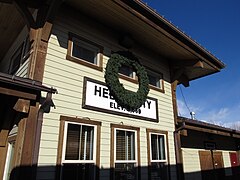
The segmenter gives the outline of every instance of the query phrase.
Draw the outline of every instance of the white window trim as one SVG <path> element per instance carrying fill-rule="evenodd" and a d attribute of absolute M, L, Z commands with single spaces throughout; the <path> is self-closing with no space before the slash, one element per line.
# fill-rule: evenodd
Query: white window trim
<path fill-rule="evenodd" d="M 78 123 L 69 121 L 65 121 L 64 130 L 63 144 L 62 157 L 62 163 L 92 163 L 96 164 L 96 150 L 97 146 L 96 148 L 97 131 L 97 126 L 95 125 L 82 123 Z M 71 124 L 82 125 L 94 127 L 94 132 L 93 149 L 93 160 L 65 160 L 66 147 L 67 135 L 68 124 Z"/>
<path fill-rule="evenodd" d="M 138 159 L 137 161 L 138 158 L 137 147 L 138 147 L 137 136 L 137 131 L 135 130 L 126 129 L 122 128 L 114 128 L 114 165 L 115 167 L 115 163 L 135 163 L 137 167 L 138 163 Z M 135 134 L 135 160 L 116 160 L 116 132 L 117 130 L 126 131 L 134 132 Z"/>
<path fill-rule="evenodd" d="M 9 167 L 10 169 L 9 165 L 10 167 L 10 159 L 12 154 L 10 154 L 15 152 L 12 152 L 12 146 L 13 144 L 8 142 L 7 154 L 5 164 L 3 178 L 3 180 L 7 180 L 9 178 L 7 176 L 10 170 Z"/>
<path fill-rule="evenodd" d="M 84 41 L 84 40 L 79 39 L 76 37 L 72 37 L 72 42 L 71 40 L 72 45 L 71 48 L 72 46 L 71 51 L 71 56 L 82 61 L 86 61 L 85 62 L 99 66 L 100 62 L 99 64 L 100 60 L 100 49 L 96 46 L 93 45 L 89 43 Z M 81 47 L 82 47 L 94 52 L 95 54 L 96 52 L 96 54 L 94 61 L 96 62 L 92 63 L 91 62 L 84 60 L 86 59 L 82 59 L 73 55 L 73 49 L 74 43 L 75 43 Z"/>
<path fill-rule="evenodd" d="M 159 133 L 149 132 L 149 136 L 150 144 L 149 143 L 150 149 L 150 161 L 153 162 L 167 162 L 167 156 L 168 158 L 167 149 L 166 138 L 166 134 Z M 164 143 L 165 155 L 165 159 L 163 160 L 153 160 L 152 157 L 152 148 L 151 143 L 152 145 L 151 140 L 151 136 L 152 134 L 157 135 L 165 136 L 164 137 Z"/>
<path fill-rule="evenodd" d="M 159 79 L 158 83 L 159 81 L 159 86 L 161 87 L 159 87 L 155 85 L 153 85 L 149 83 L 150 86 L 153 86 L 160 89 L 163 89 L 162 85 L 163 87 L 162 82 L 163 84 L 163 74 L 155 72 L 151 70 L 147 69 L 147 74 L 151 76 L 157 77 L 157 79 Z"/>

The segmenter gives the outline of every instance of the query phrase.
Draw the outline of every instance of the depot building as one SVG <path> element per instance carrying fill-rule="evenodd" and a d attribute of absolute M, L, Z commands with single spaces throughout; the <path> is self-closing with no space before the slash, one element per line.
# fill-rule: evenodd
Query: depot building
<path fill-rule="evenodd" d="M 4 139 L 1 144 L 0 176 L 4 179 L 14 178 L 19 179 L 133 179 L 181 179 L 183 173 L 181 154 L 181 131 L 176 131 L 179 125 L 177 114 L 176 88 L 179 83 L 187 87 L 191 81 L 220 71 L 224 67 L 223 63 L 156 12 L 141 1 L 110 0 L 98 1 L 81 0 L 49 1 L 29 1 L 20 2 L 6 1 L 0 1 L 0 6 L 5 10 L 0 12 L 0 17 L 14 19 L 16 23 L 5 22 L 12 31 L 5 31 L 1 27 L 0 34 L 6 33 L 7 39 L 0 37 L 2 50 L 0 56 L 0 69 L 2 73 L 8 74 L 8 84 L 12 83 L 11 79 L 16 76 L 23 79 L 30 79 L 26 91 L 33 88 L 29 85 L 39 81 L 38 96 L 34 101 L 29 101 L 29 96 L 23 96 L 18 93 L 10 94 L 21 99 L 18 103 L 18 107 L 27 115 L 18 116 L 18 121 L 2 118 L 1 123 L 1 135 Z M 106 68 L 113 54 L 121 51 L 131 53 L 147 74 L 149 83 L 143 87 L 150 89 L 141 107 L 130 109 L 122 106 L 111 92 L 105 78 Z M 138 75 L 131 65 L 122 64 L 118 71 L 119 84 L 122 84 L 125 90 L 136 92 L 140 88 Z M 10 95 L 0 88 L 0 93 L 7 97 Z M 4 118 L 4 110 L 1 109 L 0 115 Z M 33 103 L 35 108 L 30 108 Z M 8 106 L 13 108 L 14 104 Z"/>

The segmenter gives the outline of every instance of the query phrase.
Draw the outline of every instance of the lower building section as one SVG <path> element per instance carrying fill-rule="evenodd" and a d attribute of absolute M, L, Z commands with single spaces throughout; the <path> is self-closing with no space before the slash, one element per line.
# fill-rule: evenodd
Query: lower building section
<path fill-rule="evenodd" d="M 182 130 L 186 131 L 181 133 L 181 147 L 183 168 L 185 180 L 222 180 L 235 180 L 239 179 L 240 172 L 239 153 L 239 139 L 238 132 L 234 130 L 195 120 L 184 119 L 182 126 Z"/>
<path fill-rule="evenodd" d="M 108 123 L 108 128 L 106 127 L 106 123 L 88 119 L 89 118 L 76 118 L 64 116 L 60 116 L 60 126 L 57 156 L 57 164 L 56 179 L 117 179 L 169 179 L 170 175 L 169 155 L 168 132 L 155 129 L 137 127 L 123 124 Z M 44 175 L 40 168 L 39 175 Z M 145 141 L 140 140 L 145 137 Z M 41 180 L 40 176 L 37 177 Z M 46 171 L 45 174 L 47 176 Z"/>
<path fill-rule="evenodd" d="M 237 179 L 238 176 L 239 178 L 239 163 L 237 157 L 237 152 L 235 151 L 217 150 L 195 149 L 186 148 L 182 148 L 183 156 L 183 165 L 185 180 L 189 180 L 193 179 L 200 180 L 210 180 L 227 179 L 225 180 L 232 179 Z M 231 157 L 234 155 L 236 158 L 234 161 Z M 231 165 L 233 164 L 237 164 L 235 166 Z"/>

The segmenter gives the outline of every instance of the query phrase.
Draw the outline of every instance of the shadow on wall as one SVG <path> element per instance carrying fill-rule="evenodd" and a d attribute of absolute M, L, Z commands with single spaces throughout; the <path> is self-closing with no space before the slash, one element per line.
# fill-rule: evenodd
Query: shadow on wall
<path fill-rule="evenodd" d="M 52 179 L 71 180 L 90 180 L 94 179 L 94 176 L 99 177 L 95 179 L 114 179 L 113 177 L 114 175 L 116 180 L 124 180 L 147 179 L 139 174 L 150 172 L 146 177 L 150 179 L 168 180 L 170 175 L 170 170 L 168 169 L 176 168 L 176 166 L 163 166 L 159 168 L 161 169 L 156 170 L 156 167 L 148 167 L 132 168 L 128 164 L 120 168 L 110 169 L 101 169 L 91 164 L 66 164 L 62 166 L 44 166 L 38 167 L 34 166 L 34 167 L 27 166 L 17 167 L 13 169 L 10 175 L 10 180 L 19 180 L 28 179 L 26 180 L 35 179 L 44 179 L 48 180 Z M 198 172 L 185 173 L 181 179 L 190 180 L 239 180 L 240 174 L 240 166 L 233 169 L 231 168 L 218 169 L 206 171 Z M 224 175 L 227 171 L 233 172 L 235 175 Z M 33 175 L 37 173 L 37 178 Z"/>

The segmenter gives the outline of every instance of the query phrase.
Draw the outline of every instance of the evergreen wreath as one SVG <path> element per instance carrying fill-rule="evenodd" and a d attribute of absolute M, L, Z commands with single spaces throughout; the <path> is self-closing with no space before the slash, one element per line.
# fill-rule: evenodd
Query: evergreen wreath
<path fill-rule="evenodd" d="M 119 51 L 121 52 L 113 53 L 108 61 L 106 68 L 105 77 L 105 81 L 109 89 L 110 93 L 114 98 L 117 103 L 122 107 L 125 108 L 130 111 L 133 111 L 139 108 L 145 103 L 149 90 L 149 82 L 147 74 L 144 67 L 140 65 L 137 58 L 131 53 L 129 52 L 123 51 Z M 130 91 L 125 89 L 119 80 L 119 70 L 122 65 L 125 65 L 133 68 L 137 75 L 138 79 L 139 88 L 138 88 L 137 92 Z"/>

